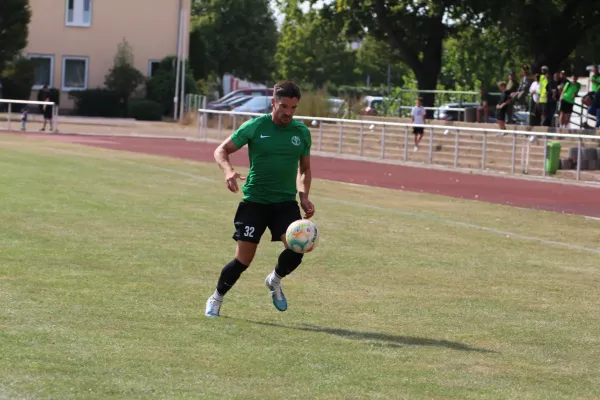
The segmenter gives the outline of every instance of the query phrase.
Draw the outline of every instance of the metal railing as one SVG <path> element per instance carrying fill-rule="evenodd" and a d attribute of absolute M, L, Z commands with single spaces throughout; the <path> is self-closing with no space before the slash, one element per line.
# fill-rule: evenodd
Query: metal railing
<path fill-rule="evenodd" d="M 599 141 L 599 137 L 592 135 L 551 133 L 520 130 L 507 130 L 465 127 L 449 125 L 416 124 L 366 120 L 354 120 L 322 117 L 300 116 L 294 116 L 296 120 L 310 121 L 309 125 L 319 130 L 316 139 L 316 150 L 332 157 L 346 155 L 343 151 L 345 138 L 345 128 L 359 126 L 358 143 L 359 149 L 358 156 L 361 160 L 370 161 L 379 161 L 387 159 L 386 154 L 386 127 L 389 141 L 391 128 L 403 130 L 403 155 L 401 160 L 394 159 L 394 161 L 408 162 L 409 137 L 413 134 L 410 129 L 414 127 L 422 127 L 429 131 L 427 136 L 429 140 L 427 159 L 427 164 L 433 164 L 434 143 L 437 135 L 447 138 L 450 132 L 454 132 L 453 149 L 454 160 L 450 167 L 459 168 L 460 138 L 461 134 L 481 135 L 481 142 L 478 147 L 481 170 L 486 170 L 488 138 L 492 135 L 512 137 L 511 150 L 510 173 L 515 175 L 517 168 L 517 160 L 519 139 L 521 139 L 521 173 L 528 174 L 531 146 L 541 138 L 543 142 L 543 154 L 544 166 L 542 170 L 542 175 L 547 177 L 548 142 L 550 138 L 576 140 L 578 152 L 576 168 L 576 179 L 581 180 L 583 140 L 590 140 Z M 246 119 L 265 115 L 261 113 L 240 112 L 199 109 L 197 121 L 197 140 L 225 140 L 223 117 L 231 117 L 233 121 L 231 130 L 232 134 L 238 127 L 238 119 Z M 366 135 L 372 136 L 375 127 L 381 128 L 378 138 L 380 142 L 379 157 L 365 156 L 364 147 Z M 323 152 L 324 130 L 326 124 L 329 130 L 327 139 L 334 139 L 338 151 Z M 216 128 L 208 127 L 208 114 L 217 114 Z M 215 135 L 208 134 L 212 131 Z"/>
<path fill-rule="evenodd" d="M 11 131 L 13 109 L 12 111 L 12 104 L 37 105 L 49 105 L 53 106 L 52 110 L 53 114 L 51 122 L 51 131 L 55 133 L 59 130 L 57 129 L 58 117 L 58 107 L 56 103 L 52 102 L 36 101 L 20 100 L 4 99 L 0 99 L 0 104 L 8 104 L 7 129 L 9 131 Z"/>

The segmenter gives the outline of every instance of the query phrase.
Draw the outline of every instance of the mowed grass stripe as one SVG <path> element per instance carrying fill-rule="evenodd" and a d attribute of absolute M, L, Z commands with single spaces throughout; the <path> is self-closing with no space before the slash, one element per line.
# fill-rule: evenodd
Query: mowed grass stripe
<path fill-rule="evenodd" d="M 280 247 L 264 241 L 255 262 L 225 301 L 222 320 L 213 321 L 202 318 L 204 301 L 213 289 L 220 268 L 233 256 L 232 219 L 238 197 L 228 194 L 222 185 L 109 159 L 108 155 L 219 179 L 221 174 L 215 167 L 176 160 L 61 144 L 13 140 L 9 145 L 0 141 L 1 220 L 0 337 L 0 386 L 23 397 L 44 398 L 456 398 L 592 398 L 599 395 L 595 366 L 598 358 L 597 255 L 504 238 L 492 234 L 377 210 L 320 202 L 317 220 L 323 237 L 319 246 L 284 284 L 290 304 L 289 312 L 279 313 L 272 306 L 262 279 L 272 268 Z M 373 204 L 398 202 L 400 207 L 434 215 L 447 211 L 443 198 L 372 189 Z M 551 225 L 556 222 L 549 214 L 487 205 L 506 222 L 518 217 Z M 364 194 L 357 188 L 315 182 L 315 193 L 353 201 Z M 55 148 L 86 152 L 86 157 L 55 153 Z M 576 235 L 579 217 L 566 217 Z M 463 207 L 462 214 L 474 219 L 476 210 Z"/>

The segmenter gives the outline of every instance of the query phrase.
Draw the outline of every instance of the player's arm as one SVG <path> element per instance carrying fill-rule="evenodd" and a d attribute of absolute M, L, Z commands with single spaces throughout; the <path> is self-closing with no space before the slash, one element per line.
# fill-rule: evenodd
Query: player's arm
<path fill-rule="evenodd" d="M 233 141 L 231 137 L 229 137 L 218 146 L 214 153 L 214 157 L 219 167 L 224 173 L 227 186 L 231 192 L 237 193 L 239 189 L 237 182 L 237 179 L 245 180 L 245 178 L 235 171 L 229 159 L 229 155 L 239 150 Z"/>
<path fill-rule="evenodd" d="M 229 159 L 229 155 L 239 150 L 230 137 L 228 137 L 218 146 L 214 153 L 215 160 L 220 168 L 226 175 L 234 170 L 231 164 Z"/>
<path fill-rule="evenodd" d="M 300 199 L 301 200 L 307 200 L 310 190 L 312 179 L 310 163 L 310 156 L 302 156 L 300 159 L 298 173 L 297 183 Z"/>
<path fill-rule="evenodd" d="M 299 194 L 300 201 L 302 209 L 305 211 L 305 218 L 311 218 L 315 212 L 315 208 L 313 204 L 309 199 L 309 195 L 312 179 L 311 169 L 310 164 L 310 155 L 305 155 L 300 158 L 298 173 L 298 178 L 297 183 Z"/>

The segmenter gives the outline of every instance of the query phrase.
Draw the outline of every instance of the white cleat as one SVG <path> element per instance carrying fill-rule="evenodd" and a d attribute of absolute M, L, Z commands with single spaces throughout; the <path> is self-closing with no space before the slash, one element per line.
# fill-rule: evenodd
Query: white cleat
<path fill-rule="evenodd" d="M 207 301 L 206 305 L 205 316 L 207 317 L 214 318 L 218 318 L 220 315 L 220 310 L 222 303 L 222 301 L 220 301 L 216 300 L 212 295 Z"/>

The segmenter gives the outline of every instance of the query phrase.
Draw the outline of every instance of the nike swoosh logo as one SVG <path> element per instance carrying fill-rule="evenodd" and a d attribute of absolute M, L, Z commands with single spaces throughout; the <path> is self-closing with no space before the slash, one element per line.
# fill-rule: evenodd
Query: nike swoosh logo
<path fill-rule="evenodd" d="M 268 138 L 271 136 L 265 136 L 261 135 L 260 138 Z"/>

